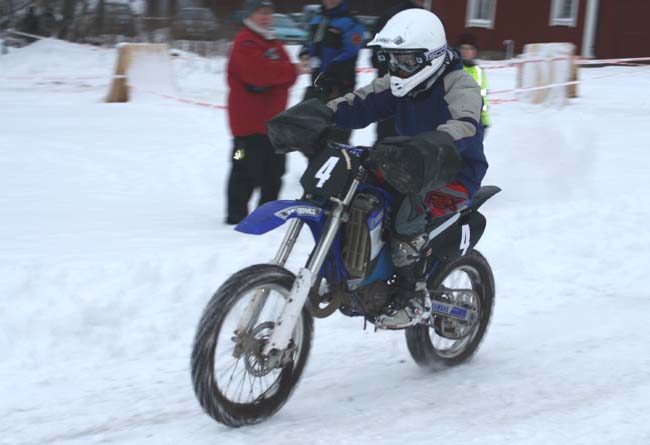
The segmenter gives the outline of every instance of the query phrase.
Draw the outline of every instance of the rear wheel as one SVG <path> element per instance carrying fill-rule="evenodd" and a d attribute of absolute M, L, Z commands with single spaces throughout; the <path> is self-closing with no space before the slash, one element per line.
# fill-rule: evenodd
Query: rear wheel
<path fill-rule="evenodd" d="M 219 422 L 233 427 L 260 422 L 278 411 L 288 399 L 302 374 L 309 353 L 313 328 L 313 319 L 307 309 L 303 309 L 287 349 L 274 357 L 264 356 L 262 351 L 286 302 L 295 277 L 287 270 L 275 265 L 254 265 L 234 274 L 222 285 L 209 302 L 200 321 L 195 338 L 191 361 L 192 377 L 195 393 L 205 412 Z M 262 299 L 261 309 L 242 332 L 238 332 L 241 318 L 254 298 Z"/>
<path fill-rule="evenodd" d="M 453 304 L 478 313 L 477 319 L 473 323 L 434 314 L 426 323 L 414 326 L 406 330 L 406 339 L 409 352 L 419 366 L 430 368 L 439 368 L 461 364 L 473 356 L 485 334 L 490 321 L 494 302 L 495 291 L 493 274 L 487 261 L 478 251 L 474 250 L 466 255 L 458 258 L 445 265 L 429 279 L 428 285 L 432 300 Z"/>

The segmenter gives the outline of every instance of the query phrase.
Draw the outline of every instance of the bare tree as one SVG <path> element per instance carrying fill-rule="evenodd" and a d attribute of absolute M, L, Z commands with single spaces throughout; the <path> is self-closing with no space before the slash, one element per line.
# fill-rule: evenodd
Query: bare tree
<path fill-rule="evenodd" d="M 63 22 L 61 28 L 59 32 L 59 38 L 64 38 L 69 37 L 70 26 L 74 18 L 75 9 L 78 2 L 78 0 L 63 0 L 63 6 L 62 10 Z"/>

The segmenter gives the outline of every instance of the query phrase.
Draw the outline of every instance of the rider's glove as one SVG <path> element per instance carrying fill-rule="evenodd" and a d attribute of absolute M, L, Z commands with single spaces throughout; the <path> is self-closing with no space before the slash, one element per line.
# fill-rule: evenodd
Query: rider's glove
<path fill-rule="evenodd" d="M 318 152 L 324 145 L 327 131 L 333 121 L 334 111 L 318 99 L 310 99 L 296 105 L 277 115 L 267 122 L 267 132 L 270 140 L 277 153 L 287 153 L 293 151 L 299 151 L 307 155 Z"/>
<path fill-rule="evenodd" d="M 378 170 L 393 187 L 403 194 L 416 193 L 426 190 L 434 190 L 451 182 L 462 166 L 462 161 L 452 137 L 443 131 L 432 131 L 419 134 L 414 137 L 390 137 L 378 142 L 370 153 L 368 162 L 370 167 Z"/>
<path fill-rule="evenodd" d="M 333 99 L 342 95 L 354 89 L 354 66 L 347 62 L 331 62 L 325 72 L 321 72 L 314 81 L 314 87 L 321 91 L 327 99 Z"/>
<path fill-rule="evenodd" d="M 329 97 L 339 84 L 339 82 L 336 77 L 326 72 L 321 72 L 314 81 L 314 86 L 323 92 L 325 96 Z"/>

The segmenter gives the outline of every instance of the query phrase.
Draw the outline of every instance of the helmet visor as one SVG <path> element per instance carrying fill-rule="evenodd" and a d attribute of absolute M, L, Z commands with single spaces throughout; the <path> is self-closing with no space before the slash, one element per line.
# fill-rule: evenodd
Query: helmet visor
<path fill-rule="evenodd" d="M 392 50 L 384 49 L 378 53 L 378 60 L 387 64 L 390 74 L 402 78 L 409 78 L 431 63 L 431 61 L 445 54 L 446 54 L 446 46 L 435 51 L 428 51 L 424 49 Z"/>
<path fill-rule="evenodd" d="M 407 51 L 384 51 L 378 56 L 380 61 L 385 62 L 391 75 L 400 77 L 401 78 L 408 78 L 420 70 L 425 64 L 426 59 L 422 50 L 409 50 Z"/>

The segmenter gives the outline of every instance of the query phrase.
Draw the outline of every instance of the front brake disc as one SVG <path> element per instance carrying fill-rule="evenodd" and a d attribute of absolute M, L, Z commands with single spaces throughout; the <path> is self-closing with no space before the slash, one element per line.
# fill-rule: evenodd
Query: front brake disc
<path fill-rule="evenodd" d="M 333 314 L 340 306 L 342 302 L 342 297 L 340 292 L 329 292 L 323 295 L 318 294 L 323 279 L 321 276 L 310 290 L 308 296 L 310 303 L 310 310 L 313 316 L 317 318 L 325 318 Z M 320 305 L 326 303 L 325 307 Z M 326 296 L 327 300 L 324 300 Z"/>

